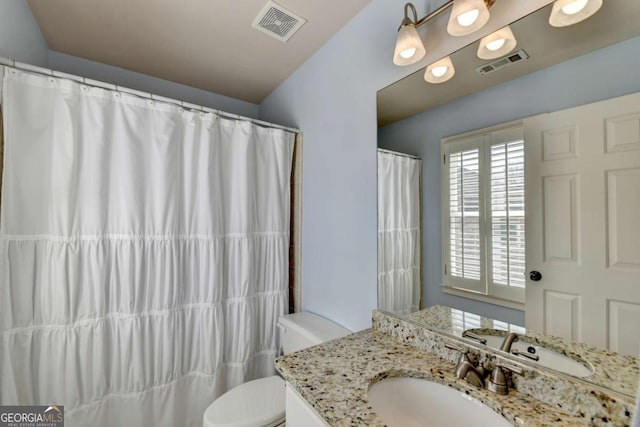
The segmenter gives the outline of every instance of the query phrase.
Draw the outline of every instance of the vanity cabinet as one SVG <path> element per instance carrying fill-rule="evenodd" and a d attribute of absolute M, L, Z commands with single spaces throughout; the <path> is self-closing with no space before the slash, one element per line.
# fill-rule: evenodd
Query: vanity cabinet
<path fill-rule="evenodd" d="M 295 391 L 291 385 L 287 381 L 286 386 L 286 423 L 287 427 L 327 427 L 329 426 L 315 410 Z"/>

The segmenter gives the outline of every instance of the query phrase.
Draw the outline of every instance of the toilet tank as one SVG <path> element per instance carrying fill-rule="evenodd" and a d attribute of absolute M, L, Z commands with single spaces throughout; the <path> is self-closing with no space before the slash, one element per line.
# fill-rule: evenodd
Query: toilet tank
<path fill-rule="evenodd" d="M 281 316 L 278 323 L 280 334 L 280 339 L 284 354 L 290 353 L 348 335 L 351 331 L 325 318 L 315 314 L 307 312 L 302 312 Z"/>

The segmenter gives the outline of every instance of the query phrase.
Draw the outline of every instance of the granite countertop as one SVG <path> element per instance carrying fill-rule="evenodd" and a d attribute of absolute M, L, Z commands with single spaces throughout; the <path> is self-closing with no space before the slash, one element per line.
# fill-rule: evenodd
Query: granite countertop
<path fill-rule="evenodd" d="M 453 364 L 431 353 L 427 353 L 376 330 L 370 329 L 281 357 L 276 360 L 276 367 L 281 374 L 331 426 L 384 426 L 371 407 L 367 399 L 367 392 L 369 385 L 387 377 L 405 376 L 423 378 L 455 388 L 482 402 L 503 416 L 515 426 L 569 426 L 590 425 L 586 418 L 569 414 L 524 394 L 512 391 L 506 396 L 500 396 L 473 386 L 455 377 Z"/>
<path fill-rule="evenodd" d="M 590 368 L 594 371 L 593 375 L 581 378 L 583 380 L 631 396 L 635 396 L 640 378 L 640 363 L 636 357 L 599 348 L 534 331 L 516 327 L 514 331 L 521 341 L 539 345 L 558 352 Z M 437 305 L 408 315 L 406 318 L 439 332 L 461 337 L 464 330 L 458 319 L 471 316 L 475 319 L 474 325 L 465 325 L 471 333 L 506 336 L 507 330 L 500 330 L 508 324 L 471 313 L 467 313 L 444 306 Z M 536 364 L 525 360 L 524 363 Z"/>

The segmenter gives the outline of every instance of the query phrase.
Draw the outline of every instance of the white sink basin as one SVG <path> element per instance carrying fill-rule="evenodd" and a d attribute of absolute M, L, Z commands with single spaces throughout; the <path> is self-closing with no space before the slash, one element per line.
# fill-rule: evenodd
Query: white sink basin
<path fill-rule="evenodd" d="M 516 349 L 524 353 L 528 353 L 528 348 L 532 346 L 535 350 L 535 354 L 539 356 L 539 360 L 531 362 L 577 377 L 583 378 L 594 374 L 593 370 L 582 364 L 553 350 L 540 346 L 521 341 L 515 341 L 510 349 Z M 486 345 L 493 348 L 499 349 L 505 337 L 490 335 L 478 335 L 487 340 Z M 516 356 L 528 361 L 529 359 L 522 356 Z"/>
<path fill-rule="evenodd" d="M 458 427 L 479 426 L 506 427 L 511 425 L 507 420 L 485 405 L 462 392 L 441 384 L 422 379 L 401 377 L 385 379 L 372 385 L 368 390 L 367 397 L 373 409 L 384 423 L 390 427 Z"/>

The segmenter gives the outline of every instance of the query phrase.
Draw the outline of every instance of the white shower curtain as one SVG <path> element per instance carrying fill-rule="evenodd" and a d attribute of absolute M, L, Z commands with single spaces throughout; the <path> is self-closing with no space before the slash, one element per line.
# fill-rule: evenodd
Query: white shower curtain
<path fill-rule="evenodd" d="M 287 307 L 290 177 L 294 135 L 285 131 L 259 127 L 247 121 L 236 121 L 69 81 L 5 68 L 3 72 L 2 102 L 5 131 L 5 162 L 0 223 L 0 404 L 64 404 L 67 426 L 201 426 L 203 410 L 218 395 L 243 381 L 272 374 L 276 348 L 275 323 Z"/>
<path fill-rule="evenodd" d="M 421 292 L 420 267 L 421 263 L 420 238 L 420 182 L 421 160 L 382 151 L 378 151 L 378 309 L 402 315 L 419 310 Z"/>

